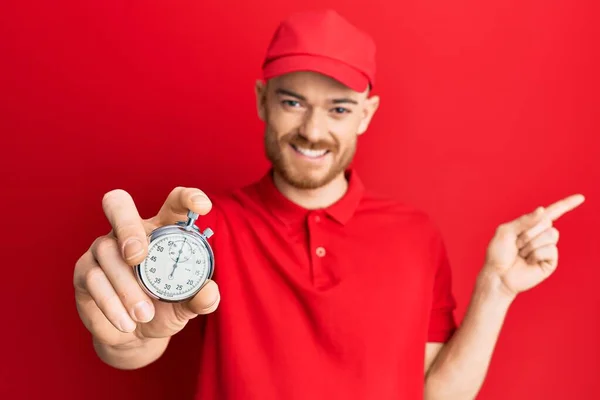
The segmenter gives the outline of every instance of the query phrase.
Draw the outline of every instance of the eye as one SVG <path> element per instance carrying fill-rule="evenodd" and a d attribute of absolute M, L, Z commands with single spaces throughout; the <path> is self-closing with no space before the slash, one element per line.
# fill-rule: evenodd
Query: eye
<path fill-rule="evenodd" d="M 291 107 L 296 107 L 300 106 L 300 103 L 298 101 L 292 100 L 283 100 L 282 103 L 283 105 Z"/>
<path fill-rule="evenodd" d="M 333 109 L 335 113 L 339 114 L 350 113 L 351 111 L 349 109 L 341 107 L 337 107 Z"/>

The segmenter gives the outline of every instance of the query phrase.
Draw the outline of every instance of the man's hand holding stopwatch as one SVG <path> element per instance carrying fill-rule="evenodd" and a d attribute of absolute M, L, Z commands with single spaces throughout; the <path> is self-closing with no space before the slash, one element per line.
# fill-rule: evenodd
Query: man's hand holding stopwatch
<path fill-rule="evenodd" d="M 132 268 L 146 257 L 148 249 L 147 235 L 154 229 L 184 219 L 189 210 L 205 216 L 211 209 L 212 204 L 206 195 L 198 189 L 178 187 L 171 192 L 157 215 L 147 220 L 141 218 L 131 196 L 123 190 L 114 190 L 105 195 L 102 203 L 105 214 L 112 227 L 110 233 L 95 240 L 90 248 L 76 263 L 74 278 L 76 305 L 83 323 L 93 336 L 96 350 L 101 359 L 110 364 L 123 369 L 137 368 L 153 361 L 163 353 L 171 336 L 182 330 L 189 320 L 201 314 L 207 314 L 217 310 L 220 298 L 219 291 L 215 282 L 211 280 L 189 301 L 177 303 L 169 303 L 153 300 L 144 291 L 136 279 Z"/>

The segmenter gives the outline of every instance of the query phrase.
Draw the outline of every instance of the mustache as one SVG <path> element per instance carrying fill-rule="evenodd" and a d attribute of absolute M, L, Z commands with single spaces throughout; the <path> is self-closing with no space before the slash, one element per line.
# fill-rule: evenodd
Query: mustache
<path fill-rule="evenodd" d="M 322 140 L 317 142 L 313 142 L 302 136 L 302 135 L 295 134 L 289 138 L 285 140 L 293 146 L 298 147 L 314 150 L 328 150 L 332 151 L 337 148 L 337 144 L 327 141 Z"/>

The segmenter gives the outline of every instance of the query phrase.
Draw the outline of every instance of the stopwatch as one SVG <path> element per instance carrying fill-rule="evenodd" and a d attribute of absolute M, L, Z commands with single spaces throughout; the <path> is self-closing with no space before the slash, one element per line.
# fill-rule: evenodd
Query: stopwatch
<path fill-rule="evenodd" d="M 134 268 L 137 280 L 147 294 L 156 299 L 167 302 L 178 302 L 186 300 L 194 296 L 205 284 L 212 277 L 214 269 L 214 253 L 207 239 L 213 235 L 213 231 L 207 227 L 202 233 L 195 224 L 198 214 L 188 210 L 187 221 L 181 221 L 155 229 L 148 236 L 149 241 L 147 257 Z"/>

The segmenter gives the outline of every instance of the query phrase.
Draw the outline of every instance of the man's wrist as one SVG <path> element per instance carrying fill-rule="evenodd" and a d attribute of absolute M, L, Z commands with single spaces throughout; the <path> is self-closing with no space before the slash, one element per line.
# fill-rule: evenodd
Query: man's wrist
<path fill-rule="evenodd" d="M 515 299 L 517 294 L 510 290 L 503 282 L 501 277 L 496 273 L 490 270 L 491 268 L 484 267 L 477 278 L 475 289 L 475 295 L 486 302 L 492 302 L 501 306 L 510 306 Z"/>

